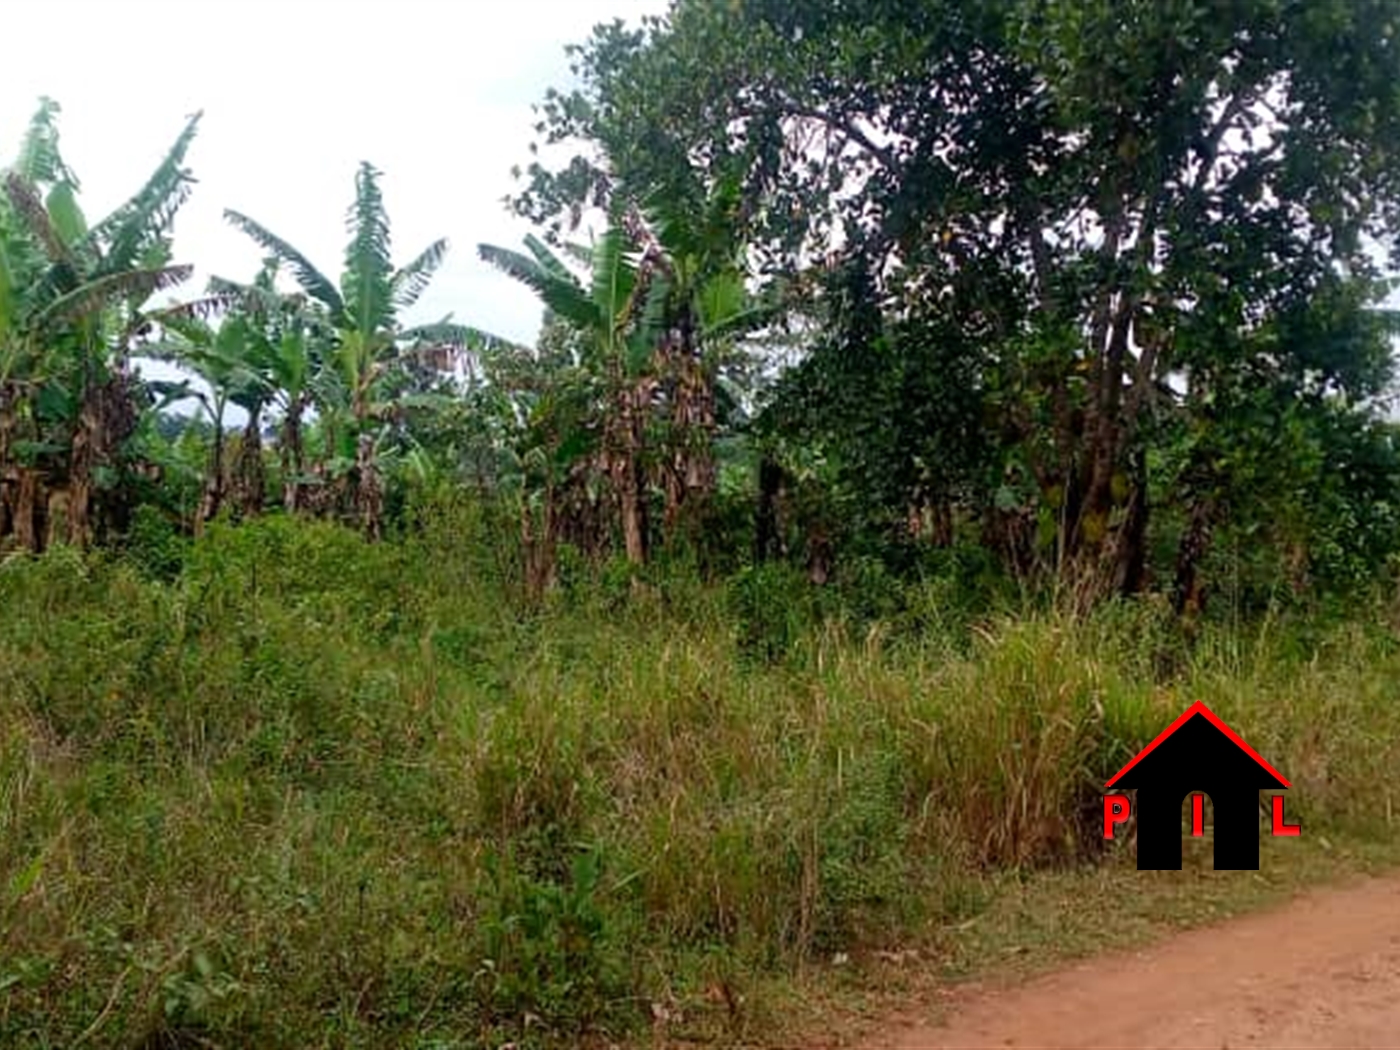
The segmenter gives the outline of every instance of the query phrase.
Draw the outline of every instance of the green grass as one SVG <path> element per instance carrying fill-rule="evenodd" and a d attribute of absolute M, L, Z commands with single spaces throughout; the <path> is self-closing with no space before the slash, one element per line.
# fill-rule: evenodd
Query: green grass
<path fill-rule="evenodd" d="M 1294 781 L 1288 813 L 1305 821 L 1305 846 L 1266 852 L 1265 889 L 1348 868 L 1345 856 L 1389 856 L 1395 797 L 1386 776 L 1400 765 L 1399 646 L 1384 623 L 1268 624 L 1185 640 L 1150 601 L 1074 621 L 1048 614 L 971 620 L 930 583 L 889 620 L 840 618 L 778 571 L 707 588 L 679 571 L 636 594 L 624 579 L 578 573 L 564 594 L 535 609 L 514 599 L 509 561 L 481 524 L 462 514 L 430 519 L 421 538 L 371 548 L 335 527 L 268 520 L 246 529 L 217 529 L 179 558 L 85 560 L 66 552 L 0 565 L 0 1045 L 154 1047 L 541 1047 L 643 1037 L 659 1016 L 673 1033 L 736 1043 L 772 1031 L 795 995 L 809 1015 L 868 992 L 883 949 L 916 949 L 938 964 L 902 969 L 943 979 L 1020 959 L 1045 960 L 1155 928 L 1150 907 L 1108 931 L 1082 903 L 1091 892 L 1142 885 L 1118 855 L 1101 856 L 1099 784 L 1193 699 L 1203 699 Z M 1208 878 L 1232 907 L 1250 904 L 1261 882 L 1190 872 L 1153 881 L 1160 915 L 1181 917 L 1183 880 Z"/>

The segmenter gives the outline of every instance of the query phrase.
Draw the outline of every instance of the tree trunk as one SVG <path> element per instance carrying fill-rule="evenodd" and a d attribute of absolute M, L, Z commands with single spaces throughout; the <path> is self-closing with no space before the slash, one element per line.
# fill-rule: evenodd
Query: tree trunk
<path fill-rule="evenodd" d="M 758 473 L 758 497 L 755 515 L 754 562 L 765 563 L 779 551 L 779 528 L 777 507 L 783 476 L 781 467 L 770 457 L 764 456 L 760 461 Z"/>
<path fill-rule="evenodd" d="M 671 391 L 669 427 L 666 437 L 667 452 L 661 473 L 664 492 L 663 533 L 669 541 L 679 526 L 687 496 L 692 434 L 692 384 L 689 374 L 688 348 L 685 335 L 681 334 L 677 339 L 664 339 L 658 353 L 658 370 Z"/>
<path fill-rule="evenodd" d="M 357 444 L 355 489 L 354 498 L 365 536 L 373 542 L 382 538 L 383 495 L 374 448 L 374 443 L 371 435 L 361 434 Z"/>
<path fill-rule="evenodd" d="M 100 509 L 107 512 L 102 519 L 104 526 L 109 522 L 111 506 L 100 507 L 96 485 L 97 467 L 112 465 L 121 446 L 135 431 L 138 421 L 137 410 L 130 392 L 125 364 L 118 361 L 100 381 L 89 374 L 84 390 L 79 415 L 72 433 L 67 484 L 67 541 L 81 549 L 90 546 L 95 537 Z"/>
<path fill-rule="evenodd" d="M 1173 592 L 1173 606 L 1178 615 L 1196 616 L 1203 608 L 1205 596 L 1199 570 L 1200 564 L 1209 548 L 1213 529 L 1214 507 L 1211 499 L 1193 501 L 1189 522 L 1180 542 L 1176 562 Z"/>
<path fill-rule="evenodd" d="M 596 563 L 605 555 L 610 534 L 610 504 L 595 493 L 592 481 L 599 476 L 610 477 L 610 459 L 605 451 L 573 464 L 561 481 L 550 485 L 549 494 L 555 542 L 569 543 Z"/>
<path fill-rule="evenodd" d="M 1087 463 L 1082 482 L 1083 499 L 1078 507 L 1068 545 L 1072 562 L 1077 562 L 1081 576 L 1101 574 L 1103 554 L 1111 547 L 1109 532 L 1113 507 L 1112 494 L 1112 480 L 1115 470 L 1114 430 L 1101 428 L 1096 434 L 1092 434 L 1085 455 Z"/>
<path fill-rule="evenodd" d="M 10 455 L 11 436 L 18 425 L 18 414 L 17 410 L 18 394 L 8 383 L 0 384 L 0 542 L 10 535 L 13 528 L 13 503 L 18 464 L 12 463 Z"/>
<path fill-rule="evenodd" d="M 89 395 L 82 406 L 72 440 L 70 455 L 66 510 L 67 527 L 66 538 L 69 543 L 81 549 L 90 545 L 92 537 L 92 511 L 94 480 L 94 469 L 98 456 L 101 424 L 100 409 Z M 50 521 L 57 517 L 51 514 Z"/>
<path fill-rule="evenodd" d="M 624 457 L 622 464 L 622 476 L 619 494 L 622 505 L 622 524 L 626 557 L 631 564 L 639 566 L 645 564 L 647 556 L 647 530 L 643 488 L 635 457 Z"/>
<path fill-rule="evenodd" d="M 662 481 L 665 501 L 663 516 L 663 533 L 668 539 L 674 535 L 679 525 L 685 501 L 685 454 L 678 449 L 673 452 L 670 463 L 664 468 Z"/>
<path fill-rule="evenodd" d="M 1092 367 L 1091 393 L 1083 425 L 1083 469 L 1080 476 L 1082 500 L 1077 500 L 1065 551 L 1081 595 L 1090 602 L 1111 591 L 1139 585 L 1143 569 L 1138 565 L 1144 536 L 1146 503 L 1136 476 L 1145 474 L 1145 465 L 1136 462 L 1135 431 L 1154 372 L 1159 346 L 1144 346 L 1134 374 L 1134 391 L 1125 397 L 1130 345 L 1142 300 L 1141 293 L 1115 283 L 1104 287 L 1092 321 L 1090 348 Z M 1156 220 L 1156 200 L 1148 204 L 1133 252 L 1141 265 L 1150 251 Z M 1116 258 L 1127 223 L 1124 212 L 1110 222 L 1103 253 L 1106 258 Z M 1112 522 L 1113 510 L 1126 499 L 1128 514 L 1116 529 Z M 1129 491 L 1119 496 L 1114 492 L 1119 476 L 1128 476 Z M 1125 452 L 1133 459 L 1125 472 Z"/>
<path fill-rule="evenodd" d="M 940 547 L 951 547 L 954 540 L 954 528 L 953 509 L 951 501 L 945 498 L 939 498 L 934 501 L 932 508 L 931 539 L 934 545 Z"/>
<path fill-rule="evenodd" d="M 40 473 L 37 469 L 20 467 L 18 476 L 13 525 L 13 531 L 17 544 L 23 549 L 39 554 L 42 549 L 42 539 L 45 534 L 42 517 L 45 508 Z"/>
<path fill-rule="evenodd" d="M 305 406 L 298 398 L 288 405 L 283 424 L 279 450 L 283 474 L 283 506 L 288 513 L 295 513 L 301 508 L 302 485 L 301 480 L 304 470 L 304 456 L 301 417 Z"/>
<path fill-rule="evenodd" d="M 1116 562 L 1114 582 L 1114 592 L 1123 595 L 1137 594 L 1143 588 L 1146 572 L 1146 541 L 1149 510 L 1147 498 L 1148 484 L 1146 450 L 1140 445 L 1133 451 L 1129 486 L 1127 516 L 1117 537 Z"/>
<path fill-rule="evenodd" d="M 984 508 L 982 517 L 981 538 L 982 545 L 995 552 L 1018 580 L 1023 580 L 1031 575 L 1036 566 L 1035 540 L 1036 526 L 1034 515 L 1024 508 L 1002 510 L 994 506 Z"/>
<path fill-rule="evenodd" d="M 215 518 L 222 508 L 225 494 L 225 479 L 224 450 L 225 442 L 221 412 L 215 421 L 211 452 L 211 461 L 200 506 L 196 516 L 195 525 L 196 535 L 202 533 L 204 526 Z"/>
<path fill-rule="evenodd" d="M 554 511 L 555 496 L 552 486 L 547 486 L 542 498 L 542 522 L 537 530 L 527 494 L 522 497 L 521 512 L 521 530 L 527 595 L 532 600 L 538 600 L 555 584 L 557 563 L 556 550 L 556 519 Z"/>
<path fill-rule="evenodd" d="M 248 422 L 243 431 L 234 471 L 236 488 L 236 497 L 240 512 L 245 517 L 255 517 L 262 512 L 265 497 L 266 477 L 262 454 L 260 411 L 255 410 L 250 413 Z"/>
<path fill-rule="evenodd" d="M 817 585 L 825 585 L 830 579 L 833 553 L 830 539 L 825 528 L 819 522 L 808 527 L 807 546 L 808 552 L 807 563 L 808 580 Z"/>
<path fill-rule="evenodd" d="M 672 419 L 672 436 L 673 450 L 667 477 L 666 526 L 668 533 L 688 517 L 697 522 L 703 518 L 715 492 L 716 478 L 713 445 L 716 425 L 713 382 L 701 362 L 683 349 L 676 366 L 676 383 Z"/>
<path fill-rule="evenodd" d="M 688 455 L 685 467 L 685 498 L 689 506 L 691 519 L 697 529 L 703 527 L 711 509 L 717 485 L 717 473 L 714 450 L 716 423 L 714 383 L 701 360 L 693 360 L 688 367 L 690 381 L 689 426 L 687 446 Z"/>
<path fill-rule="evenodd" d="M 926 540 L 936 547 L 950 547 L 953 540 L 953 519 L 951 502 L 944 498 L 928 499 L 919 495 L 910 505 L 907 512 L 907 529 L 912 540 Z"/>
<path fill-rule="evenodd" d="M 614 487 L 618 501 L 626 556 L 630 564 L 641 565 L 647 561 L 647 522 L 645 477 L 642 468 L 642 405 L 650 387 L 644 382 L 620 389 L 617 404 L 614 447 L 610 465 Z"/>
<path fill-rule="evenodd" d="M 66 540 L 72 542 L 73 529 L 72 522 L 72 496 L 70 491 L 59 488 L 49 490 L 44 504 L 45 508 L 44 547 L 50 548 Z"/>

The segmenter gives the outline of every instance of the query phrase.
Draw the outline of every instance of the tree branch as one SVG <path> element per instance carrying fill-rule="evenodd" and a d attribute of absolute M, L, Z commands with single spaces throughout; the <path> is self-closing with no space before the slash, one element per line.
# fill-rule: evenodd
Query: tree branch
<path fill-rule="evenodd" d="M 1246 94 L 1236 93 L 1230 99 L 1221 115 L 1207 134 L 1201 152 L 1201 166 L 1192 183 L 1192 192 L 1199 192 L 1203 187 L 1208 174 L 1213 170 L 1225 136 L 1230 127 L 1250 102 Z"/>
<path fill-rule="evenodd" d="M 843 118 L 814 107 L 788 102 L 779 104 L 787 115 L 815 120 L 841 133 L 866 151 L 887 169 L 894 169 L 898 160 L 890 149 L 878 145 L 864 132 L 847 118 Z M 762 114 L 759 106 L 743 106 L 738 111 L 738 116 L 751 118 Z"/>

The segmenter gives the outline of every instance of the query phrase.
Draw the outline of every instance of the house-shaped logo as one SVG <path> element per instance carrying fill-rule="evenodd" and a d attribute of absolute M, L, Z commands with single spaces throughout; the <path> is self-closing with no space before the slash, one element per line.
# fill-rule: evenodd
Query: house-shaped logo
<path fill-rule="evenodd" d="M 1210 797 L 1214 818 L 1214 866 L 1216 870 L 1258 870 L 1260 851 L 1259 791 L 1287 789 L 1290 782 L 1203 704 L 1197 701 L 1107 782 L 1107 789 L 1136 789 L 1138 870 L 1179 870 L 1182 866 L 1182 800 L 1192 794 L 1192 836 L 1203 836 L 1204 795 Z M 1110 793 L 1104 801 L 1105 838 L 1113 838 L 1113 827 L 1130 817 L 1128 796 Z M 1273 835 L 1299 835 L 1301 826 L 1283 824 L 1283 797 L 1275 794 L 1272 801 Z"/>

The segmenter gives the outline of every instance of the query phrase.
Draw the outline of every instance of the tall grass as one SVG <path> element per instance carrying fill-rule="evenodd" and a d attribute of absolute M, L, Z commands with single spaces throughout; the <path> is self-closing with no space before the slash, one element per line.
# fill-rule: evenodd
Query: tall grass
<path fill-rule="evenodd" d="M 1275 621 L 1247 632 L 1209 629 L 1189 645 L 1156 605 L 1123 606 L 1074 620 L 1047 613 L 977 620 L 933 580 L 905 593 L 897 617 L 848 616 L 777 569 L 710 586 L 678 573 L 643 591 L 583 573 L 543 607 L 519 603 L 484 525 L 461 513 L 428 519 L 414 539 L 371 547 L 338 528 L 272 519 L 239 529 L 218 528 L 177 558 L 85 560 L 65 551 L 0 566 L 0 1045 L 457 1047 L 575 1045 L 582 1035 L 622 1033 L 647 1019 L 652 1003 L 697 1001 L 737 973 L 791 969 L 818 954 L 913 938 L 963 908 L 982 873 L 1103 862 L 1099 801 L 1103 780 L 1192 700 L 1203 699 L 1296 782 L 1289 807 L 1313 827 L 1387 836 L 1394 807 L 1386 777 L 1400 766 L 1399 650 L 1381 625 L 1349 622 L 1312 633 Z"/>

